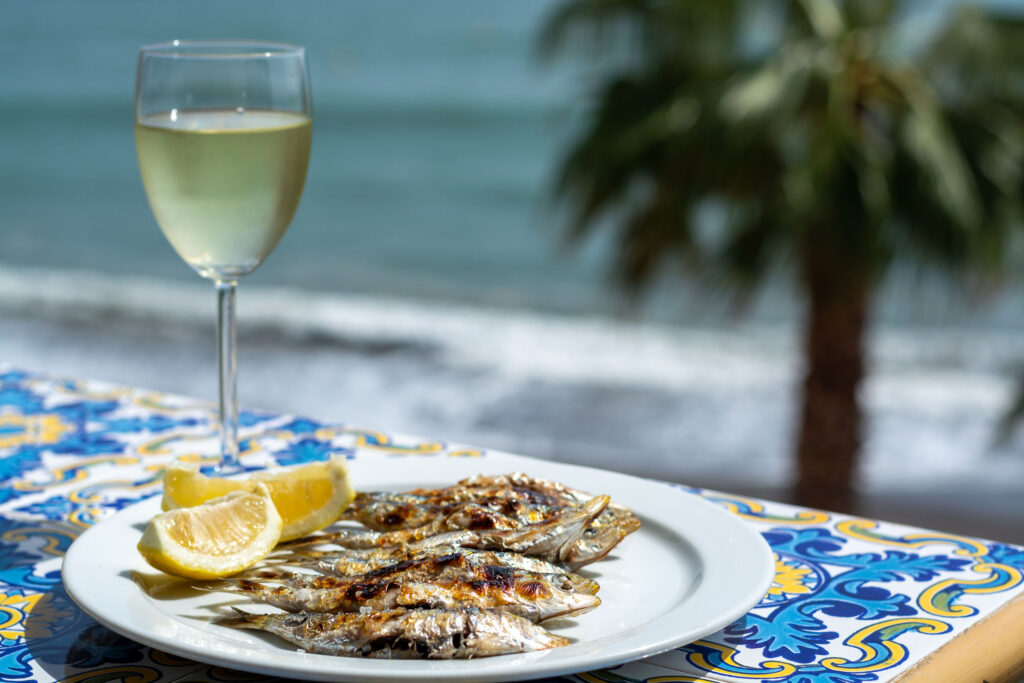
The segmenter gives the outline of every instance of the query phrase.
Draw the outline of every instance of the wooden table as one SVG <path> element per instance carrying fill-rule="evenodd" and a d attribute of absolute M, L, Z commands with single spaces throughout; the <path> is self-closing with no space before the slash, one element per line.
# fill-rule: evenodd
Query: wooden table
<path fill-rule="evenodd" d="M 559 679 L 592 682 L 770 681 L 779 683 L 944 682 L 1014 681 L 1024 674 L 1024 547 L 941 533 L 691 488 L 692 492 L 723 506 L 756 528 L 776 551 L 776 579 L 765 599 L 742 619 L 703 640 L 642 661 Z M 158 492 L 162 467 L 177 458 L 205 462 L 217 449 L 215 416 L 207 403 L 96 382 L 48 377 L 0 366 L 0 681 L 134 682 L 249 681 L 270 679 L 187 661 L 127 640 L 94 622 L 71 602 L 61 584 L 59 559 L 79 531 L 124 507 Z M 242 461 L 248 468 L 304 462 L 343 452 L 352 457 L 488 457 L 484 450 L 354 428 L 340 423 L 283 415 L 242 412 Z"/>

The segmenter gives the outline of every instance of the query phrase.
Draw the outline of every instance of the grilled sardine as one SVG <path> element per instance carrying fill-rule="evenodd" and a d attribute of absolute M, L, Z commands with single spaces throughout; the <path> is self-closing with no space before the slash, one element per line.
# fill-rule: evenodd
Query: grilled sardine
<path fill-rule="evenodd" d="M 389 545 L 403 545 L 413 550 L 444 545 L 455 545 L 479 549 L 512 551 L 536 556 L 549 561 L 564 562 L 573 554 L 573 546 L 582 538 L 588 527 L 609 503 L 608 496 L 597 496 L 576 507 L 566 509 L 545 521 L 510 529 L 471 530 L 456 531 L 425 537 L 410 543 L 400 540 L 399 535 L 409 531 L 380 533 L 368 531 L 348 530 L 317 534 L 281 544 L 285 548 L 292 548 L 328 544 L 358 548 L 383 547 Z"/>
<path fill-rule="evenodd" d="M 466 503 L 454 507 L 446 514 L 437 516 L 419 527 L 383 532 L 370 530 L 352 529 L 338 532 L 332 542 L 350 548 L 358 549 L 402 545 L 418 542 L 426 538 L 451 531 L 466 530 L 481 530 L 512 529 L 521 527 L 524 523 L 517 518 L 505 515 L 474 503 Z M 298 542 L 282 544 L 286 547 L 301 544 Z"/>
<path fill-rule="evenodd" d="M 391 659 L 425 658 L 430 659 L 471 658 L 540 650 L 568 645 L 568 639 L 551 634 L 543 628 L 509 613 L 469 608 L 446 610 L 416 610 L 396 609 L 382 612 L 333 614 L 306 613 L 261 615 L 235 610 L 235 615 L 217 618 L 214 623 L 229 627 L 267 631 L 309 652 L 340 656 Z"/>
<path fill-rule="evenodd" d="M 386 610 L 398 607 L 417 608 L 445 608 L 472 607 L 501 609 L 537 622 L 556 617 L 577 615 L 594 609 L 601 601 L 595 595 L 563 590 L 544 580 L 517 580 L 509 574 L 499 574 L 487 579 L 467 581 L 456 579 L 402 582 L 385 578 L 367 581 L 341 581 L 325 588 L 266 584 L 259 581 L 244 579 L 228 580 L 197 587 L 202 589 L 242 594 L 252 599 L 292 612 L 353 612 L 363 610 Z M 318 577 L 322 579 L 338 580 L 333 577 Z"/>
<path fill-rule="evenodd" d="M 555 516 L 567 507 L 577 507 L 595 498 L 590 494 L 559 483 L 518 473 L 501 475 L 479 476 L 463 480 L 454 486 L 437 489 L 419 489 L 406 493 L 375 492 L 358 494 L 345 513 L 345 519 L 357 520 L 374 529 L 398 530 L 420 528 L 427 533 L 409 532 L 422 538 L 429 534 L 427 524 L 437 524 L 436 520 L 463 510 L 474 510 L 483 519 L 489 510 L 492 517 L 502 522 L 490 528 L 510 528 L 516 524 L 532 524 Z M 564 557 L 576 569 L 604 557 L 625 537 L 640 527 L 640 520 L 627 507 L 611 502 L 600 515 L 593 520 L 573 551 Z"/>
<path fill-rule="evenodd" d="M 567 569 L 561 564 L 514 552 L 481 550 L 456 546 L 439 546 L 430 548 L 414 550 L 399 547 L 383 549 L 372 557 L 362 550 L 345 549 L 330 551 L 304 550 L 299 548 L 291 552 L 277 553 L 268 564 L 284 564 L 312 569 L 337 576 L 354 576 L 402 561 L 442 555 L 458 552 L 478 563 L 512 567 L 545 574 L 567 573 Z"/>
<path fill-rule="evenodd" d="M 340 519 L 359 522 L 371 529 L 382 531 L 393 531 L 420 527 L 440 517 L 447 517 L 465 508 L 486 510 L 502 517 L 516 519 L 521 524 L 536 523 L 557 514 L 565 504 L 523 489 L 497 488 L 490 491 L 476 491 L 466 497 L 447 500 L 442 496 L 437 498 L 404 493 L 382 492 L 360 492 L 346 509 Z"/>
<path fill-rule="evenodd" d="M 366 582 L 386 579 L 398 582 L 426 582 L 451 579 L 467 581 L 487 581 L 506 576 L 510 581 L 545 581 L 562 590 L 583 592 L 593 594 L 599 590 L 599 585 L 593 580 L 561 571 L 553 573 L 541 573 L 524 569 L 481 562 L 463 548 L 447 553 L 429 554 L 383 565 L 358 575 L 341 577 L 332 575 L 320 576 L 290 572 L 272 568 L 259 569 L 248 572 L 243 578 L 280 583 L 296 588 L 329 588 L 343 586 L 358 581 Z"/>

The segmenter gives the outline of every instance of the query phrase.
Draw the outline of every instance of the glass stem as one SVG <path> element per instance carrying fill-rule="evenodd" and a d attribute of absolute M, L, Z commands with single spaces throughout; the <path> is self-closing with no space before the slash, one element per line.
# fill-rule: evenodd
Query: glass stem
<path fill-rule="evenodd" d="M 220 471 L 230 471 L 238 468 L 238 441 L 237 437 L 238 423 L 237 392 L 236 321 L 235 308 L 236 280 L 215 280 L 218 302 L 217 327 L 219 383 L 219 407 L 221 451 Z"/>

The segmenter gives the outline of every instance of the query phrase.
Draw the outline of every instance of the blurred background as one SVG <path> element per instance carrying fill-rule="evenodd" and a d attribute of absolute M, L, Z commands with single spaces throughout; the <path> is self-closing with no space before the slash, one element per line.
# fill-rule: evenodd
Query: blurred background
<path fill-rule="evenodd" d="M 134 3 L 51 0 L 0 4 L 0 359 L 30 370 L 100 379 L 215 400 L 214 290 L 168 246 L 150 213 L 138 174 L 132 130 L 135 61 L 139 45 L 176 38 L 255 38 L 306 45 L 314 90 L 314 152 L 303 200 L 289 232 L 261 269 L 241 282 L 239 297 L 239 393 L 242 408 L 291 412 L 779 499 L 792 498 L 807 440 L 805 332 L 811 288 L 805 224 L 826 223 L 836 270 L 863 279 L 863 381 L 850 381 L 854 464 L 846 471 L 856 496 L 838 497 L 833 507 L 946 530 L 1024 543 L 1024 427 L 1008 417 L 1018 399 L 1024 358 L 1024 288 L 1017 263 L 1022 159 L 1020 60 L 995 48 L 1024 21 L 1018 2 L 981 3 L 971 14 L 955 2 L 866 2 L 849 16 L 851 3 L 484 2 L 391 0 Z M 848 183 L 813 184 L 844 164 L 812 176 L 811 199 L 799 205 L 779 179 L 808 167 L 816 143 L 786 137 L 800 127 L 833 135 L 837 158 L 863 160 Z M 757 223 L 768 236 L 744 259 L 729 261 L 731 239 Z M 671 217 L 636 219 L 660 187 L 680 202 Z M 850 86 L 855 115 L 835 115 L 829 88 Z M 895 63 L 893 85 L 868 68 L 874 59 Z M 905 65 L 919 56 L 933 64 L 939 83 Z M 868 140 L 860 148 L 834 126 L 846 120 Z M 652 170 L 651 154 L 684 166 Z M 978 27 L 973 39 L 947 33 L 952 27 Z M 656 238 L 676 221 L 680 238 Z M 869 76 L 851 85 L 849 64 Z M 764 157 L 774 140 L 786 154 Z M 928 128 L 941 114 L 949 127 Z M 566 243 L 573 225 L 583 237 Z M 738 176 L 721 168 L 754 169 Z"/>

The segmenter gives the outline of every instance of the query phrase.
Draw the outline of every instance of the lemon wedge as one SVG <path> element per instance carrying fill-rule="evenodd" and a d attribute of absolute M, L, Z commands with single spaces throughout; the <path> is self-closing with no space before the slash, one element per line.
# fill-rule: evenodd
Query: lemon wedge
<path fill-rule="evenodd" d="M 254 492 L 236 491 L 194 507 L 176 509 L 158 514 L 149 523 L 137 547 L 145 559 L 154 567 L 169 574 L 196 579 L 210 579 L 224 577 L 247 568 L 267 555 L 279 541 L 283 525 L 266 485 L 258 483 Z"/>
<path fill-rule="evenodd" d="M 228 479 L 204 476 L 197 467 L 180 463 L 171 464 L 164 473 L 163 509 L 167 510 L 198 505 L 232 491 L 254 491 L 259 482 L 266 485 L 283 522 L 282 541 L 300 537 L 322 528 L 335 521 L 355 496 L 343 456 L 334 456 L 330 460 L 301 465 L 274 472 L 262 472 L 249 479 Z"/>

